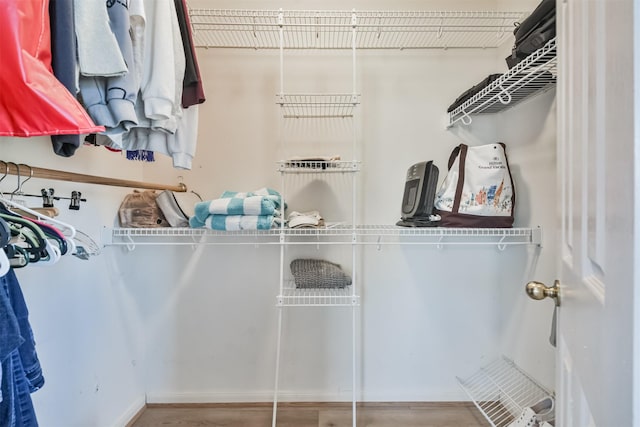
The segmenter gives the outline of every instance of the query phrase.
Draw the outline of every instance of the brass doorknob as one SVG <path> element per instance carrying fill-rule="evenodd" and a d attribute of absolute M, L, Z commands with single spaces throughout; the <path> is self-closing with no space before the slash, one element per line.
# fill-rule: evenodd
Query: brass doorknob
<path fill-rule="evenodd" d="M 559 284 L 559 280 L 555 280 L 553 287 L 548 287 L 544 284 L 540 282 L 534 281 L 527 283 L 526 287 L 526 291 L 529 297 L 535 300 L 541 300 L 547 297 L 554 299 L 556 307 L 560 305 Z"/>

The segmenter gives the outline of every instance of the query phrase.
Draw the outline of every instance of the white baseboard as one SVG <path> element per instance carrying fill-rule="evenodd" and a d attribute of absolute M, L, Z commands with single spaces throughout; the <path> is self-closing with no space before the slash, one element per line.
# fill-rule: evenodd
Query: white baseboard
<path fill-rule="evenodd" d="M 147 393 L 147 403 L 229 403 L 273 402 L 274 396 L 273 391 L 244 391 L 242 392 L 151 392 Z M 350 400 L 351 397 L 345 398 L 341 398 L 337 396 L 317 393 L 294 393 L 282 392 L 278 394 L 278 401 L 333 401 Z"/>
<path fill-rule="evenodd" d="M 275 399 L 272 391 L 212 392 L 158 392 L 147 392 L 147 403 L 238 403 L 271 402 Z M 366 392 L 356 395 L 357 401 L 374 402 L 414 402 L 419 401 L 424 402 L 467 401 L 468 397 L 462 392 L 439 393 L 435 395 L 401 392 L 395 393 L 383 392 Z M 278 401 L 283 402 L 352 402 L 352 395 L 350 391 L 335 393 L 328 393 L 320 391 L 285 391 L 278 392 Z"/>
<path fill-rule="evenodd" d="M 141 396 L 141 397 L 135 400 L 130 406 L 119 418 L 113 425 L 113 427 L 122 427 L 127 426 L 128 423 L 145 407 L 146 403 L 145 396 Z"/>

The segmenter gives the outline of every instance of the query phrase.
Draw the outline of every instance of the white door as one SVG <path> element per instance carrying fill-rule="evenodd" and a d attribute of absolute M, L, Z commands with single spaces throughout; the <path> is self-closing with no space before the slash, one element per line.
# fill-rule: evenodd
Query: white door
<path fill-rule="evenodd" d="M 636 104 L 640 99 L 637 72 L 633 67 L 640 48 L 633 41 L 640 0 L 558 0 L 559 47 L 558 124 L 558 166 L 560 189 L 560 219 L 558 273 L 560 284 L 561 306 L 558 310 L 556 376 L 557 409 L 555 426 L 564 427 L 576 426 L 621 427 L 640 426 L 639 374 L 634 371 L 640 367 L 636 347 L 640 344 L 636 306 L 640 298 L 634 294 L 637 274 L 634 263 L 638 256 L 637 244 L 640 224 L 634 198 L 638 193 L 635 162 L 639 155 L 636 126 L 640 123 Z"/>

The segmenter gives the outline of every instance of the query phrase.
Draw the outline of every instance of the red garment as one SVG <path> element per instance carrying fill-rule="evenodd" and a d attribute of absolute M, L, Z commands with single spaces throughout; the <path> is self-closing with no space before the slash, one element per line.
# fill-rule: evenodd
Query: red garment
<path fill-rule="evenodd" d="M 23 137 L 60 134 L 84 134 L 104 131 L 104 127 L 95 125 L 84 109 L 73 96 L 53 75 L 51 67 L 50 29 L 48 10 L 49 0 L 0 0 L 0 78 L 0 136 L 16 136 Z"/>

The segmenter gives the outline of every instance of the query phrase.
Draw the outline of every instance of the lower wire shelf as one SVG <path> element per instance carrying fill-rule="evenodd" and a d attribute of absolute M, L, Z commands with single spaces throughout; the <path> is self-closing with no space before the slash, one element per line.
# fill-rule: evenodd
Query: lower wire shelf
<path fill-rule="evenodd" d="M 360 306 L 360 297 L 353 294 L 352 286 L 348 286 L 344 288 L 296 288 L 294 281 L 285 282 L 285 285 L 280 293 L 276 298 L 276 306 Z"/>
<path fill-rule="evenodd" d="M 553 394 L 520 368 L 511 360 L 503 356 L 503 357 L 492 362 L 482 367 L 472 375 L 466 378 L 457 377 L 457 382 L 493 427 L 509 427 L 513 421 L 521 415 L 524 409 L 549 398 L 554 399 Z"/>

